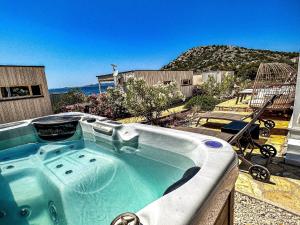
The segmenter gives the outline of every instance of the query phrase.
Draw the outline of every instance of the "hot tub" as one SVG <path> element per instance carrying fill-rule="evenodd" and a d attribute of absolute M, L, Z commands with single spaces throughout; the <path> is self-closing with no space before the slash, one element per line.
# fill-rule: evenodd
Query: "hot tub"
<path fill-rule="evenodd" d="M 143 225 L 215 224 L 218 219 L 233 189 L 238 173 L 237 165 L 238 161 L 235 153 L 229 144 L 213 137 L 139 124 L 133 124 L 123 125 L 103 118 L 81 113 L 66 113 L 0 126 L 0 224 L 10 225 L 109 225 L 119 213 L 132 212 L 129 216 L 136 216 Z M 129 219 L 129 224 L 134 223 Z"/>

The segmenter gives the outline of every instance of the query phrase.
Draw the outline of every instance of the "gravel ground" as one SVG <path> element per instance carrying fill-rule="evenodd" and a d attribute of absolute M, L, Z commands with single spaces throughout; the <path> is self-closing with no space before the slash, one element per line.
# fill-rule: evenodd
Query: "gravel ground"
<path fill-rule="evenodd" d="M 234 224 L 237 225 L 300 225 L 300 216 L 297 215 L 275 206 L 248 196 L 238 192 L 235 192 L 235 200 L 234 213 L 235 219 Z"/>

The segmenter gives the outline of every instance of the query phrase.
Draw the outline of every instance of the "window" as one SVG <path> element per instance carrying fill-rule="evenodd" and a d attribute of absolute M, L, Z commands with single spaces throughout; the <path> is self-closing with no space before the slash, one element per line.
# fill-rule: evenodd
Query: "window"
<path fill-rule="evenodd" d="M 5 87 L 1 87 L 1 94 L 3 98 L 6 97 L 8 97 L 8 91 Z"/>
<path fill-rule="evenodd" d="M 191 80 L 189 79 L 185 79 L 181 80 L 181 85 L 183 86 L 187 86 L 192 84 Z"/>
<path fill-rule="evenodd" d="M 34 96 L 41 95 L 41 93 L 40 86 L 38 85 L 32 85 L 31 88 L 33 97 Z"/>
<path fill-rule="evenodd" d="M 163 83 L 164 85 L 169 84 L 172 82 L 170 81 L 163 81 Z"/>
<path fill-rule="evenodd" d="M 2 100 L 17 99 L 27 98 L 39 96 L 42 96 L 41 87 L 40 85 L 32 85 L 30 86 L 22 86 L 4 87 L 0 87 L 0 94 L 1 92 L 0 98 L 2 98 Z"/>
<path fill-rule="evenodd" d="M 29 87 L 27 86 L 19 86 L 15 87 L 1 87 L 1 93 L 3 98 L 10 97 L 27 96 L 31 95 L 30 94 Z"/>

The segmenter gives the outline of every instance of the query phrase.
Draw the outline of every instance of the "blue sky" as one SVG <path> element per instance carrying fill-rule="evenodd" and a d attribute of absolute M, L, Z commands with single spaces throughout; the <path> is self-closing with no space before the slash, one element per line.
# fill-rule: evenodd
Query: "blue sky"
<path fill-rule="evenodd" d="M 49 88 L 57 87 L 74 86 L 96 83 L 96 75 L 111 72 L 110 63 L 119 64 L 119 70 L 140 69 L 158 69 L 189 48 L 196 46 L 216 44 L 236 45 L 245 47 L 289 51 L 300 51 L 300 0 L 204 0 L 181 1 L 177 0 L 129 0 L 125 1 L 79 0 L 46 0 L 40 1 L 0 0 L 0 64 L 45 65 Z"/>

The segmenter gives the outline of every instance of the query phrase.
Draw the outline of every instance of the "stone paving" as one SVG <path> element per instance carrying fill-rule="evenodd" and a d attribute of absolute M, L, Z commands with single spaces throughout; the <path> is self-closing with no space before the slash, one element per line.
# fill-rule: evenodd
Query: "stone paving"
<path fill-rule="evenodd" d="M 271 144 L 279 151 L 273 161 L 268 167 L 271 173 L 271 183 L 263 183 L 252 179 L 252 177 L 246 172 L 241 171 L 236 184 L 236 190 L 240 192 L 272 204 L 289 211 L 300 215 L 300 167 L 291 166 L 284 163 L 284 156 L 285 144 L 289 119 L 282 115 L 274 120 L 276 124 L 269 138 L 260 138 L 260 142 L 264 143 Z M 204 119 L 201 124 L 202 125 L 211 129 L 218 129 L 228 122 L 223 120 L 210 120 L 207 124 Z M 224 102 L 223 105 L 232 107 L 230 113 L 237 113 L 245 115 L 249 114 L 249 112 L 236 112 L 235 105 L 235 100 L 229 100 L 228 102 Z M 197 113 L 192 113 L 187 115 L 186 119 L 188 122 L 187 126 L 195 126 L 197 119 Z M 258 150 L 256 150 L 254 155 L 251 160 L 262 165 L 265 163 Z M 182 111 L 182 106 L 173 108 L 178 112 Z M 239 107 L 247 107 L 245 103 L 240 103 Z M 168 113 L 175 113 L 172 111 L 168 111 Z M 124 122 L 134 122 L 132 121 L 121 121 Z"/>
<path fill-rule="evenodd" d="M 278 153 L 271 164 L 268 167 L 271 173 L 271 178 L 270 183 L 265 183 L 254 180 L 246 171 L 240 171 L 240 174 L 236 183 L 236 190 L 240 192 L 254 197 L 300 215 L 300 167 L 291 166 L 284 163 L 284 154 L 287 131 L 289 119 L 283 117 L 275 120 L 276 125 L 269 138 L 260 138 L 260 142 L 271 144 L 277 149 Z M 202 126 L 215 129 L 220 128 L 223 124 L 229 121 L 211 120 L 207 124 L 204 119 Z M 259 164 L 264 164 L 265 160 L 260 155 L 259 151 L 257 149 L 251 160 Z"/>
<path fill-rule="evenodd" d="M 300 225 L 300 216 L 278 207 L 273 205 L 241 193 L 237 191 L 235 192 L 234 215 L 234 224 L 237 225 L 269 225 Z"/>

